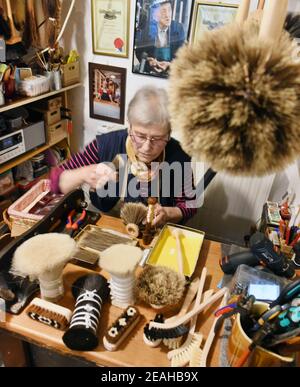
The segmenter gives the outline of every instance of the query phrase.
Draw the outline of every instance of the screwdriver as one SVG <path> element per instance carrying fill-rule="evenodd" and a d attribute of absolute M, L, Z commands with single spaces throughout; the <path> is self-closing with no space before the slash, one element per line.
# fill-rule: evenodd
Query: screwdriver
<path fill-rule="evenodd" d="M 292 282 L 284 287 L 279 296 L 279 297 L 270 304 L 270 308 L 272 308 L 277 305 L 282 305 L 287 303 L 297 296 L 300 292 L 300 279 L 297 280 Z"/>

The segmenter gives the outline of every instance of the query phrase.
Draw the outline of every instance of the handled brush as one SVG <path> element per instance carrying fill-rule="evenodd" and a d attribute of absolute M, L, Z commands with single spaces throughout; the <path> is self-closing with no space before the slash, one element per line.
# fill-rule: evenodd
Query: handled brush
<path fill-rule="evenodd" d="M 177 256 L 178 272 L 182 274 L 184 274 L 184 257 L 181 244 L 180 237 L 181 233 L 179 229 L 176 228 L 172 230 L 172 236 L 175 238 L 177 247 Z"/>
<path fill-rule="evenodd" d="M 203 291 L 207 274 L 207 270 L 205 267 L 202 271 L 200 280 L 199 285 L 197 291 L 196 299 L 194 304 L 194 308 L 199 304 L 200 304 Z M 189 334 L 183 346 L 189 345 L 193 340 L 193 336 L 195 331 L 197 319 L 197 315 L 191 319 Z M 176 338 L 178 339 L 173 339 L 172 348 L 173 349 L 180 348 L 181 338 Z M 172 352 L 171 350 L 168 355 Z"/>
<path fill-rule="evenodd" d="M 209 305 L 213 303 L 223 296 L 227 292 L 227 288 L 223 288 L 207 300 L 202 303 L 195 308 L 184 316 L 170 323 L 159 323 L 151 321 L 150 323 L 145 326 L 144 331 L 145 334 L 148 339 L 153 340 L 165 338 L 174 338 L 185 335 L 189 330 L 184 324 L 190 321 L 193 317 L 197 315 Z"/>
<path fill-rule="evenodd" d="M 216 317 L 214 320 L 207 338 L 204 345 L 203 350 L 199 347 L 195 347 L 192 349 L 190 361 L 190 367 L 206 367 L 207 359 L 210 350 L 214 339 L 216 334 L 215 329 L 219 317 Z M 221 308 L 225 306 L 226 304 L 226 296 L 225 294 L 220 305 Z"/>
<path fill-rule="evenodd" d="M 197 276 L 190 285 L 183 303 L 181 308 L 178 314 L 166 320 L 166 322 L 170 322 L 183 316 L 186 314 L 196 294 L 197 294 L 200 282 L 200 280 Z M 170 349 L 175 349 L 179 347 L 181 342 L 182 337 L 178 337 L 180 338 L 168 339 L 164 339 L 162 343 Z"/>
<path fill-rule="evenodd" d="M 185 298 L 181 308 L 178 314 L 169 318 L 165 320 L 165 323 L 167 323 L 177 319 L 186 314 L 197 292 L 197 291 L 199 284 L 199 279 L 197 276 L 192 282 L 189 287 Z M 161 339 L 155 340 L 148 340 L 145 334 L 143 336 L 145 344 L 151 347 L 156 347 L 161 343 Z M 175 345 L 176 349 L 178 345 L 177 342 L 177 338 L 173 339 L 169 339 L 165 338 L 163 341 L 166 346 L 170 348 L 174 348 Z M 158 314 L 158 318 L 162 320 L 163 316 Z M 180 339 L 181 341 L 181 336 Z"/>

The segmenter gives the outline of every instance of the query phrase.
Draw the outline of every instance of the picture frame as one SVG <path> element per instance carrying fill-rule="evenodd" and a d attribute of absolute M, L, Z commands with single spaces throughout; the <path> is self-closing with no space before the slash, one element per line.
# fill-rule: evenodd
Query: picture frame
<path fill-rule="evenodd" d="M 101 120 L 112 122 L 119 124 L 124 124 L 126 92 L 126 76 L 127 72 L 126 68 L 122 68 L 94 63 L 89 63 L 89 89 L 90 111 L 90 117 Z"/>
<path fill-rule="evenodd" d="M 135 24 L 134 43 L 133 51 L 132 72 L 138 74 L 158 77 L 159 78 L 168 78 L 170 64 L 175 57 L 177 51 L 183 44 L 187 42 L 190 30 L 191 20 L 191 14 L 193 7 L 193 0 L 136 0 Z"/>
<path fill-rule="evenodd" d="M 210 2 L 198 0 L 195 0 L 194 4 L 193 17 L 190 38 L 190 43 L 195 44 L 201 37 L 204 31 L 209 31 L 214 29 L 219 28 L 229 23 L 234 21 L 238 10 L 238 4 L 231 4 L 219 2 Z"/>
<path fill-rule="evenodd" d="M 93 52 L 94 54 L 111 56 L 117 57 L 128 58 L 129 54 L 129 32 L 130 10 L 130 0 L 91 0 L 92 30 Z"/>

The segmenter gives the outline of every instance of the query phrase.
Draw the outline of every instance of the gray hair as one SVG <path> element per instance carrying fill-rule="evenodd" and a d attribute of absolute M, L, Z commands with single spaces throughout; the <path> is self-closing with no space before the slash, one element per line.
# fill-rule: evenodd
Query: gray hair
<path fill-rule="evenodd" d="M 133 98 L 130 103 L 128 109 L 128 114 L 127 114 L 130 125 L 140 125 L 146 127 L 155 126 L 159 126 L 167 131 L 171 131 L 170 118 L 168 108 L 168 96 L 166 90 L 161 88 L 157 88 L 152 86 L 145 86 L 138 90 Z"/>

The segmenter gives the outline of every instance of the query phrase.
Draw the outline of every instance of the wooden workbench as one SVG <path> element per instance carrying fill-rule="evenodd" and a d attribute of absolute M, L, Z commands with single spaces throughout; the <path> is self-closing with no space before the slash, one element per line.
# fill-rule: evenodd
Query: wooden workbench
<path fill-rule="evenodd" d="M 126 339 L 116 352 L 109 352 L 105 350 L 102 344 L 103 333 L 105 328 L 110 324 L 121 314 L 121 310 L 107 303 L 103 308 L 99 331 L 99 346 L 94 351 L 88 352 L 79 352 L 69 350 L 64 344 L 62 340 L 63 332 L 34 321 L 27 317 L 26 310 L 18 316 L 8 315 L 6 323 L 0 323 L 1 330 L 9 333 L 25 341 L 64 355 L 73 357 L 88 361 L 100 366 L 125 367 L 159 367 L 170 366 L 170 363 L 166 355 L 168 351 L 166 347 L 162 345 L 156 348 L 151 348 L 145 345 L 143 341 L 143 327 L 151 318 L 152 320 L 157 312 L 146 305 L 136 304 L 144 317 L 130 337 Z M 221 244 L 216 242 L 205 240 L 200 255 L 194 276 L 201 274 L 202 267 L 206 266 L 208 271 L 208 278 L 206 282 L 206 288 L 216 289 L 223 275 L 218 262 L 221 255 Z M 68 264 L 64 270 L 65 296 L 59 304 L 73 310 L 75 303 L 71 293 L 71 286 L 74 281 L 81 276 L 87 274 L 89 270 L 80 266 Z M 218 306 L 218 302 L 198 318 L 198 327 L 206 338 L 214 318 L 213 313 Z M 98 224 L 103 227 L 113 229 L 121 232 L 125 232 L 124 226 L 120 220 L 103 215 Z M 219 342 L 215 340 L 211 353 L 208 359 L 208 366 L 219 366 Z M 100 273 L 107 277 L 107 274 L 103 272 L 99 269 Z"/>

